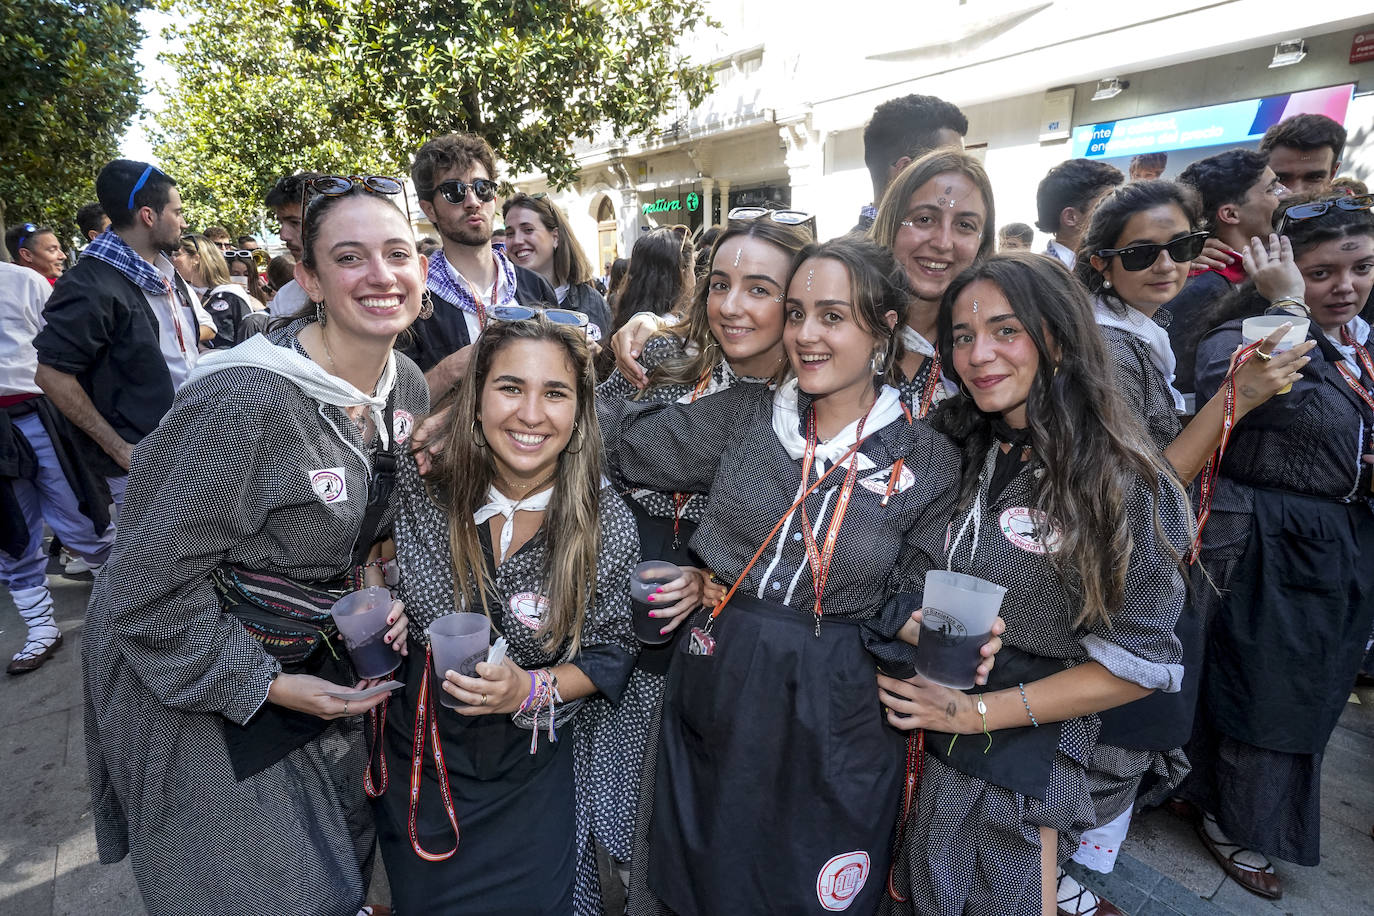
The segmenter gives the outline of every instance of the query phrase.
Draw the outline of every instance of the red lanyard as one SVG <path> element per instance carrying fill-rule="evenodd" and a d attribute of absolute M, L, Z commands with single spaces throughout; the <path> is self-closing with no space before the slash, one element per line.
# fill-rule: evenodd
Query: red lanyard
<path fill-rule="evenodd" d="M 804 501 L 801 505 L 802 527 L 808 563 L 813 575 L 815 627 L 818 636 L 822 611 L 822 597 L 839 531 L 857 479 L 858 457 L 856 450 L 851 458 L 844 483 L 841 488 L 826 534 L 823 547 L 818 549 Z M 808 413 L 806 447 L 802 469 L 802 481 L 808 480 L 818 442 L 814 409 Z M 856 432 L 856 439 L 862 442 L 863 428 L 867 418 L 867 413 L 859 421 Z"/>
<path fill-rule="evenodd" d="M 188 354 L 181 327 L 178 312 L 181 307 L 181 300 L 177 290 L 170 281 L 169 282 L 164 275 L 163 280 L 170 302 L 171 317 L 177 341 L 183 355 Z M 192 306 L 191 311 L 195 312 Z"/>
<path fill-rule="evenodd" d="M 463 277 L 463 281 L 467 284 L 475 306 L 479 324 L 479 331 L 486 328 L 487 321 L 487 308 L 483 304 L 476 288 L 467 278 Z M 496 270 L 490 298 L 490 308 L 494 310 L 497 304 L 497 300 L 502 273 L 499 259 L 493 258 Z"/>
<path fill-rule="evenodd" d="M 1374 410 L 1374 396 L 1349 369 L 1343 360 L 1338 360 L 1337 367 L 1345 381 L 1373 412 Z M 1342 344 L 1355 348 L 1357 359 L 1372 382 L 1374 382 L 1374 363 L 1365 347 L 1358 345 L 1352 338 L 1347 329 L 1343 327 L 1341 331 Z"/>
<path fill-rule="evenodd" d="M 938 351 L 927 358 L 929 365 L 925 388 L 923 392 L 917 415 L 920 418 L 925 418 L 932 407 L 937 389 L 941 384 L 942 367 L 939 353 Z"/>
<path fill-rule="evenodd" d="M 1214 455 L 1208 459 L 1201 475 L 1199 489 L 1199 511 L 1194 538 L 1187 556 L 1189 565 L 1197 561 L 1202 545 L 1202 533 L 1210 514 L 1210 506 L 1213 499 L 1216 479 L 1219 474 L 1219 467 L 1235 424 L 1235 399 L 1234 376 L 1237 369 L 1255 353 L 1263 340 L 1244 345 L 1234 357 L 1223 384 L 1225 395 L 1221 441 Z"/>
<path fill-rule="evenodd" d="M 680 547 L 679 530 L 682 513 L 687 503 L 692 499 L 695 494 L 687 494 L 675 492 L 673 496 L 674 506 L 673 531 L 673 549 Z M 709 369 L 699 379 L 690 397 L 689 403 L 693 403 L 703 393 L 710 383 L 712 375 Z"/>
<path fill-rule="evenodd" d="M 905 767 L 904 786 L 902 796 L 902 805 L 894 835 L 887 885 L 888 896 L 900 904 L 909 900 L 897 890 L 894 879 L 900 858 L 899 854 L 904 845 L 906 830 L 915 811 L 922 776 L 924 752 L 924 729 L 918 729 L 908 733 Z"/>

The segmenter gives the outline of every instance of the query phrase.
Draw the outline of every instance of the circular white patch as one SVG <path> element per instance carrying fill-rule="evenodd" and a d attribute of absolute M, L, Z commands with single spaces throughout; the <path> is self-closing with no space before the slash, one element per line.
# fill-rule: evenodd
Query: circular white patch
<path fill-rule="evenodd" d="M 314 472 L 311 476 L 311 484 L 318 496 L 326 503 L 336 502 L 344 493 L 344 481 L 342 475 L 332 470 L 321 470 Z"/>
<path fill-rule="evenodd" d="M 856 851 L 832 857 L 820 870 L 817 880 L 817 895 L 820 903 L 828 911 L 842 911 L 848 908 L 864 886 L 870 870 L 870 857 L 865 851 Z"/>
<path fill-rule="evenodd" d="M 536 593 L 525 592 L 517 594 L 510 599 L 510 608 L 515 617 L 522 623 L 532 629 L 539 629 L 542 625 L 549 606 L 548 600 L 543 596 Z"/>
<path fill-rule="evenodd" d="M 1062 540 L 1062 530 L 1050 520 L 1042 510 L 1023 507 L 1013 507 L 1006 510 L 1001 514 L 999 523 L 1002 533 L 1012 544 L 1023 550 L 1041 555 L 1056 552 Z"/>

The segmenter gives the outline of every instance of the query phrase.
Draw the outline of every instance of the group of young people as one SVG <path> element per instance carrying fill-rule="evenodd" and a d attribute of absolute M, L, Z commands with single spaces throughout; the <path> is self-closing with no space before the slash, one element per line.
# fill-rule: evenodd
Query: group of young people
<path fill-rule="evenodd" d="M 900 163 L 864 229 L 823 242 L 803 212 L 746 207 L 729 212 L 688 292 L 669 313 L 610 317 L 555 206 L 524 194 L 505 202 L 510 249 L 490 247 L 496 192 L 493 155 L 481 138 L 450 134 L 420 150 L 411 176 L 444 247 L 419 255 L 392 178 L 298 175 L 278 212 L 297 249 L 297 310 L 257 337 L 199 359 L 162 422 L 134 447 L 116 541 L 92 595 L 83 651 L 93 812 L 103 862 L 129 856 L 150 913 L 361 913 L 380 847 L 396 912 L 593 914 L 628 895 L 628 913 L 831 912 L 1004 916 L 1115 911 L 1062 876 L 1089 831 L 1105 831 L 1108 869 L 1139 798 L 1181 794 L 1198 806 L 1202 837 L 1262 891 L 1277 886 L 1265 854 L 1306 862 L 1315 856 L 1320 755 L 1361 658 L 1374 610 L 1357 561 L 1369 543 L 1374 370 L 1360 313 L 1374 282 L 1374 220 L 1367 200 L 1319 194 L 1282 208 L 1282 230 L 1243 251 L 1252 280 L 1218 306 L 1197 349 L 1198 408 L 1185 427 L 1164 318 L 1206 240 L 1190 193 L 1171 181 L 1141 180 L 1106 194 L 1091 214 L 1073 272 L 1043 253 L 996 254 L 992 185 L 977 158 L 943 147 Z M 936 569 L 974 575 L 1007 589 L 970 691 L 942 687 L 916 671 L 925 574 Z M 397 691 L 344 699 L 375 684 L 357 678 L 322 608 L 363 583 L 393 586 L 386 641 L 401 656 Z M 428 627 L 460 609 L 484 614 L 507 654 L 468 673 L 434 668 Z M 631 626 L 630 575 L 641 558 L 678 567 L 648 600 L 666 643 L 642 645 Z M 1279 307 L 1311 318 L 1306 342 L 1279 347 L 1291 324 L 1242 344 L 1241 320 Z M 618 368 L 598 382 L 596 343 L 615 351 Z M 130 206 L 159 208 L 135 187 Z"/>

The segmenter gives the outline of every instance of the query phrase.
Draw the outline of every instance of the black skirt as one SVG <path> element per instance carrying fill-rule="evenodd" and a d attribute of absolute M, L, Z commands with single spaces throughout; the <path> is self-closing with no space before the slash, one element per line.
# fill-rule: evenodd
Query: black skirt
<path fill-rule="evenodd" d="M 648 885 L 666 906 L 683 914 L 873 912 L 884 889 L 902 774 L 903 735 L 882 722 L 873 660 L 862 645 L 858 620 L 825 618 L 816 637 L 812 617 L 785 606 L 737 594 L 715 623 L 716 652 L 709 657 L 686 654 L 687 639 L 672 659 L 664 704 L 649 844 Z"/>
<path fill-rule="evenodd" d="M 561 730 L 556 744 L 541 733 L 536 754 L 530 755 L 531 732 L 515 726 L 507 715 L 463 716 L 439 704 L 434 674 L 430 672 L 430 701 L 434 705 L 447 773 L 461 834 L 457 852 L 441 862 L 427 862 L 414 853 L 407 827 L 415 711 L 425 654 L 413 651 L 397 675 L 407 686 L 390 700 L 383 743 L 389 777 L 389 788 L 374 804 L 378 836 L 392 891 L 393 911 L 399 916 L 432 913 L 460 913 L 466 916 L 566 916 L 571 913 L 577 856 L 574 811 L 573 734 Z M 415 837 L 426 851 L 437 854 L 451 848 L 454 840 L 435 775 L 433 749 L 425 747 Z"/>

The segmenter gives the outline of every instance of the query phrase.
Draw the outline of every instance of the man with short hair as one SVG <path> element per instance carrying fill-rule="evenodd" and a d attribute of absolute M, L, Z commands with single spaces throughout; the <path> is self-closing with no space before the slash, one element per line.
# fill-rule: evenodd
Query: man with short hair
<path fill-rule="evenodd" d="M 1300 114 L 1281 121 L 1266 132 L 1260 142 L 1260 152 L 1268 156 L 1268 163 L 1281 183 L 1293 194 L 1319 193 L 1328 189 L 1340 166 L 1347 135 L 1345 128 L 1333 119 L 1319 114 Z"/>
<path fill-rule="evenodd" d="M 863 134 L 865 164 L 869 172 L 873 190 L 873 202 L 862 208 L 856 230 L 866 231 L 871 227 L 876 216 L 877 206 L 889 184 L 908 164 L 935 149 L 947 146 L 962 151 L 964 138 L 968 130 L 968 120 L 958 107 L 938 97 L 913 94 L 884 102 L 877 107 Z"/>
<path fill-rule="evenodd" d="M 317 172 L 302 172 L 283 176 L 264 195 L 264 205 L 277 219 L 279 236 L 293 259 L 299 264 L 303 258 L 302 242 L 303 208 L 307 187 L 312 180 L 323 176 Z M 271 314 L 277 317 L 294 315 L 308 304 L 309 298 L 304 289 L 294 279 L 278 289 L 269 307 Z"/>
<path fill-rule="evenodd" d="M 998 252 L 1003 252 L 1019 250 L 1030 250 L 1033 244 L 1034 236 L 1034 228 L 1024 223 L 1017 222 L 1004 225 L 998 232 Z"/>
<path fill-rule="evenodd" d="M 246 234 L 238 237 L 237 242 L 239 250 L 253 251 L 261 248 L 261 243 L 252 235 Z"/>
<path fill-rule="evenodd" d="M 108 228 L 110 220 L 98 202 L 90 202 L 79 208 L 76 214 L 76 220 L 82 235 L 82 245 L 87 245 Z"/>
<path fill-rule="evenodd" d="M 203 235 L 206 239 L 217 246 L 222 252 L 234 249 L 228 230 L 221 226 L 215 225 L 206 228 Z"/>
<path fill-rule="evenodd" d="M 1070 270 L 1074 268 L 1078 247 L 1093 210 L 1104 195 L 1125 181 L 1125 176 L 1116 168 L 1101 161 L 1079 158 L 1065 161 L 1050 169 L 1037 188 L 1037 228 L 1053 235 L 1046 252 L 1060 261 Z"/>
<path fill-rule="evenodd" d="M 106 559 L 115 534 L 108 512 L 109 494 L 106 483 L 81 460 L 75 432 L 35 383 L 37 361 L 33 340 L 44 324 L 43 311 L 52 289 L 36 272 L 9 263 L 0 265 L 0 363 L 0 576 L 28 629 L 26 642 L 6 668 L 11 676 L 38 669 L 62 643 L 62 636 L 56 625 L 46 575 L 48 552 L 44 548 L 44 524 L 50 527 L 66 548 L 79 556 L 89 570 L 97 572 Z"/>
<path fill-rule="evenodd" d="M 5 233 L 5 244 L 12 260 L 16 264 L 36 272 L 53 285 L 62 274 L 67 257 L 53 229 L 31 223 L 22 223 L 10 227 Z"/>
<path fill-rule="evenodd" d="M 433 305 L 433 315 L 417 320 L 410 329 L 411 343 L 405 350 L 425 373 L 433 402 L 457 384 L 467 366 L 472 346 L 494 307 L 517 303 L 554 308 L 558 301 L 551 285 L 538 274 L 513 264 L 502 250 L 492 248 L 496 190 L 494 154 L 486 139 L 470 133 L 452 133 L 430 140 L 417 152 L 410 171 L 421 209 L 442 237 L 442 248 L 429 259 L 427 289 Z"/>
<path fill-rule="evenodd" d="M 1129 182 L 1160 179 L 1167 166 L 1167 153 L 1161 152 L 1138 154 L 1131 159 L 1128 171 Z"/>
<path fill-rule="evenodd" d="M 1226 266 L 1202 269 L 1194 274 L 1180 293 L 1165 307 L 1172 317 L 1168 326 L 1169 337 L 1177 359 L 1175 387 L 1186 396 L 1194 392 L 1194 366 L 1198 332 L 1198 322 L 1205 320 L 1214 303 L 1246 279 L 1239 252 L 1253 236 L 1266 240 L 1272 229 L 1273 214 L 1287 191 L 1267 162 L 1266 154 L 1242 149 L 1233 149 L 1193 162 L 1179 175 L 1179 183 L 1196 191 L 1201 201 L 1203 217 L 1211 235 L 1233 260 Z"/>
<path fill-rule="evenodd" d="M 177 250 L 186 227 L 181 200 L 173 179 L 149 163 L 118 159 L 106 165 L 97 177 L 95 190 L 112 226 L 89 246 L 80 262 L 59 281 L 44 313 L 46 325 L 35 339 L 38 363 L 35 382 L 69 420 L 86 433 L 93 445 L 86 459 L 107 478 L 117 506 L 121 505 L 132 446 L 157 427 L 171 404 L 174 391 L 188 376 L 198 356 L 194 298 L 167 256 Z"/>

